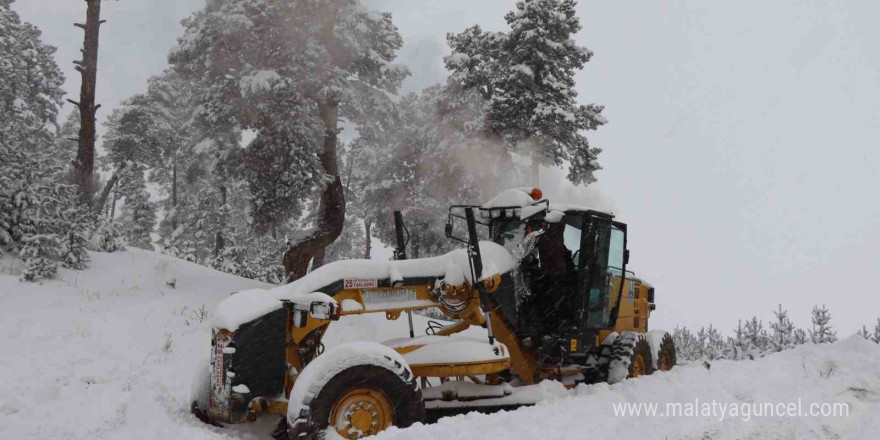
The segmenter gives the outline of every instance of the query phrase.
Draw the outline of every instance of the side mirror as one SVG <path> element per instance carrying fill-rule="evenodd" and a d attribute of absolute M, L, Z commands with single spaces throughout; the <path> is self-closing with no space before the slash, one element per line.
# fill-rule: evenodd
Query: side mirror
<path fill-rule="evenodd" d="M 451 222 L 445 225 L 445 236 L 448 238 L 452 238 L 453 230 L 453 226 Z"/>
<path fill-rule="evenodd" d="M 628 249 L 624 251 L 624 263 L 625 265 L 629 263 L 630 256 L 630 252 Z"/>

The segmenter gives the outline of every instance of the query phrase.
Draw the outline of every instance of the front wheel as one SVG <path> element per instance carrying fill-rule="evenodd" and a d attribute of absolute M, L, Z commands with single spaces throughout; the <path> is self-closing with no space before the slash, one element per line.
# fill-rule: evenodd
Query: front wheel
<path fill-rule="evenodd" d="M 302 429 L 290 429 L 290 439 L 310 438 L 329 427 L 333 428 L 344 439 L 357 439 L 376 434 L 391 426 L 406 427 L 424 419 L 424 403 L 419 389 L 410 375 L 410 380 L 406 380 L 386 368 L 372 365 L 357 365 L 340 372 L 327 383 L 309 404 L 307 423 L 296 425 Z"/>

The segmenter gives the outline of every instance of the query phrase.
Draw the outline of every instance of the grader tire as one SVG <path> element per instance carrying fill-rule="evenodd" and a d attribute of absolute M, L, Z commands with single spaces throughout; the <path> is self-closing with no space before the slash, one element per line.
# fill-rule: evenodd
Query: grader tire
<path fill-rule="evenodd" d="M 661 371 L 668 371 L 676 365 L 677 359 L 677 353 L 673 338 L 670 334 L 666 333 L 663 338 L 657 354 L 657 369 Z"/>
<path fill-rule="evenodd" d="M 412 374 L 405 378 L 385 368 L 372 365 L 358 365 L 342 371 L 332 378 L 308 404 L 308 423 L 296 425 L 301 428 L 290 428 L 289 433 L 290 440 L 317 439 L 328 426 L 334 428 L 341 437 L 347 439 L 357 439 L 376 434 L 390 426 L 402 428 L 424 420 L 425 416 L 425 405 L 419 388 Z"/>
<path fill-rule="evenodd" d="M 636 341 L 630 361 L 628 378 L 634 378 L 646 375 L 650 375 L 654 372 L 652 351 L 649 342 L 643 337 L 641 337 Z"/>
<path fill-rule="evenodd" d="M 649 343 L 642 334 L 634 332 L 624 332 L 616 338 L 611 346 L 610 360 L 608 380 L 609 383 L 615 383 L 627 378 L 635 378 L 644 375 L 648 375 L 654 372 L 652 351 Z M 622 369 L 625 365 L 627 369 L 625 377 Z"/>

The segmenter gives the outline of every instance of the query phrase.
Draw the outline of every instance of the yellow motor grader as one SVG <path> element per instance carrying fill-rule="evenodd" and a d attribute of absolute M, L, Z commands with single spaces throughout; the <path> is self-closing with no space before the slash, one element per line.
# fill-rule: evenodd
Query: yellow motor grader
<path fill-rule="evenodd" d="M 284 416 L 276 437 L 293 439 L 313 438 L 329 427 L 348 440 L 373 435 L 391 426 L 403 427 L 452 412 L 509 408 L 537 402 L 542 396 L 535 384 L 544 380 L 557 380 L 570 387 L 580 383 L 613 382 L 671 368 L 676 360 L 674 343 L 665 331 L 648 331 L 648 319 L 654 307 L 654 288 L 628 274 L 627 225 L 613 220 L 613 215 L 585 208 L 551 203 L 535 188 L 510 189 L 481 206 L 450 206 L 446 237 L 463 243 L 463 248 L 438 257 L 406 260 L 403 217 L 396 211 L 397 247 L 395 261 L 348 260 L 331 263 L 292 283 L 270 289 L 237 292 L 219 304 L 213 320 L 210 363 L 200 367 L 191 410 L 202 420 L 213 424 L 253 422 L 263 411 Z M 331 323 L 351 315 L 378 313 L 393 321 L 406 313 L 409 323 L 409 336 L 388 341 L 346 343 L 323 351 L 322 338 Z M 447 326 L 429 328 L 430 334 L 416 337 L 411 312 L 436 308 L 450 320 Z M 456 223 L 465 224 L 466 237 L 455 236 Z M 475 337 L 473 328 L 483 329 L 483 336 Z"/>

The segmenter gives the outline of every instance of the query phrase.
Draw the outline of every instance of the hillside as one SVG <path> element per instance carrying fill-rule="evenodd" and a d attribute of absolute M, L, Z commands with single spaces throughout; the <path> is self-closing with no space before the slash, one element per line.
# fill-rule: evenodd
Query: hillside
<path fill-rule="evenodd" d="M 267 439 L 277 419 L 266 417 L 253 424 L 222 429 L 205 425 L 190 416 L 188 399 L 193 367 L 207 351 L 210 311 L 232 291 L 262 286 L 257 283 L 158 254 L 134 249 L 116 254 L 93 254 L 90 269 L 80 272 L 62 270 L 58 280 L 39 284 L 18 283 L 12 260 L 0 260 L 4 274 L 0 274 L 0 332 L 7 336 L 0 365 L 0 439 L 60 438 L 71 439 Z M 643 439 L 834 438 L 874 438 L 880 429 L 880 388 L 880 347 L 851 337 L 834 345 L 806 346 L 755 361 L 714 362 L 709 369 L 702 365 L 679 366 L 671 372 L 612 385 L 582 386 L 570 392 L 551 382 L 543 385 L 546 396 L 555 396 L 537 406 L 493 415 L 471 414 L 443 419 L 436 424 L 386 432 L 378 439 L 433 439 L 464 438 L 499 439 L 580 439 L 594 436 Z M 736 419 L 649 417 L 615 417 L 612 403 L 680 401 L 759 402 L 789 403 L 800 398 L 805 402 L 843 402 L 849 405 L 850 416 L 839 418 L 808 417 L 793 419 L 754 417 L 747 421 Z M 343 340 L 382 340 L 406 335 L 406 320 L 386 322 L 379 317 L 353 317 L 333 325 L 325 340 L 329 347 Z M 425 320 L 416 316 L 417 327 L 424 328 Z"/>

